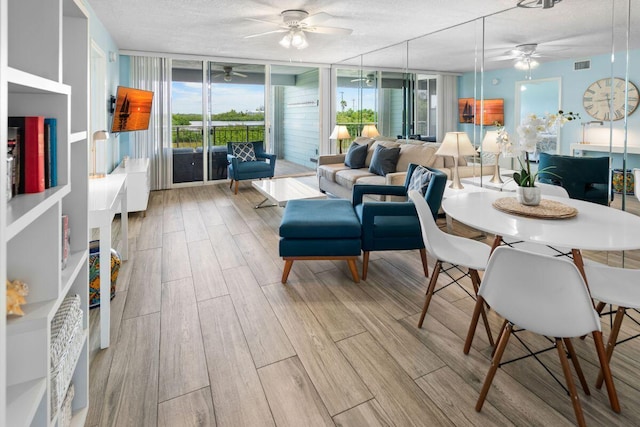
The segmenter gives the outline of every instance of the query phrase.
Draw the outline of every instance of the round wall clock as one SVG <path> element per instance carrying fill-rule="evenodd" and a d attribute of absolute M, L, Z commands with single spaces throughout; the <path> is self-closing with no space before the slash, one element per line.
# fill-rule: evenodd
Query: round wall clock
<path fill-rule="evenodd" d="M 625 80 L 620 78 L 613 78 L 613 98 L 612 96 L 612 78 L 604 78 L 596 81 L 589 86 L 584 93 L 583 98 L 583 106 L 589 115 L 598 120 L 608 121 L 609 120 L 619 120 L 624 118 L 625 110 Z M 629 82 L 628 97 L 628 114 L 633 113 L 637 107 L 640 99 L 638 89 L 633 83 Z"/>

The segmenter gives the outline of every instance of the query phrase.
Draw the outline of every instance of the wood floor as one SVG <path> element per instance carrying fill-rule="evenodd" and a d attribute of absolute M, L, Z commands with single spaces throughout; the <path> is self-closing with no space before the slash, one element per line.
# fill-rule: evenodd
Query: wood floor
<path fill-rule="evenodd" d="M 449 287 L 434 296 L 423 329 L 416 328 L 427 284 L 418 251 L 373 252 L 367 280 L 355 285 L 345 262 L 296 261 L 286 285 L 279 283 L 284 263 L 278 256 L 278 230 L 283 208 L 252 208 L 263 198 L 245 181 L 235 197 L 225 184 L 152 192 L 146 216 L 129 215 L 130 259 L 121 266 L 116 297 L 112 301 L 111 347 L 97 351 L 99 310 L 91 310 L 92 358 L 90 368 L 90 407 L 86 426 L 371 426 L 504 425 L 557 426 L 574 424 L 574 413 L 568 395 L 531 357 L 500 368 L 481 413 L 473 408 L 489 365 L 491 349 L 483 330 L 479 327 L 469 356 L 461 351 L 475 301 L 457 287 Z M 591 390 L 591 397 L 579 392 L 588 425 L 640 425 L 640 338 L 618 346 L 613 357 L 612 368 L 622 407 L 621 415 L 611 412 L 606 392 L 593 387 L 598 372 L 593 340 L 573 340 Z M 562 370 L 555 351 L 539 356 L 561 378 Z M 537 349 L 547 345 L 545 339 L 522 333 L 523 340 Z M 504 357 L 523 355 L 523 346 L 513 339 Z M 502 321 L 491 311 L 488 315 L 495 335 Z M 623 326 L 624 337 L 639 330 L 628 319 Z M 115 223 L 114 246 L 120 245 Z M 455 223 L 458 233 L 470 233 Z M 605 339 L 609 328 L 603 320 Z M 463 281 L 470 291 L 471 282 Z"/>

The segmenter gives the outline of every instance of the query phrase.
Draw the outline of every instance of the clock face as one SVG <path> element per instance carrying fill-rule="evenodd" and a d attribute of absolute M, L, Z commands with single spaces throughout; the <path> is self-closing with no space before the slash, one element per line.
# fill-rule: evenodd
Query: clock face
<path fill-rule="evenodd" d="M 609 120 L 619 120 L 625 117 L 625 80 L 620 78 L 614 78 L 612 83 L 612 78 L 604 78 L 596 81 L 588 87 L 583 96 L 583 105 L 588 114 L 598 120 L 608 121 Z M 633 83 L 629 82 L 628 97 L 627 114 L 633 113 L 638 105 L 640 99 L 638 89 Z"/>

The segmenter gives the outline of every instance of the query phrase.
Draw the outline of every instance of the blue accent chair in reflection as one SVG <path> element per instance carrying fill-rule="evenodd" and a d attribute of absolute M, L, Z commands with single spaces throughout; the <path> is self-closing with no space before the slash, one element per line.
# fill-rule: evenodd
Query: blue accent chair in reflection
<path fill-rule="evenodd" d="M 609 180 L 609 157 L 576 157 L 564 155 L 554 155 L 540 152 L 538 170 L 549 168 L 548 173 L 540 172 L 537 179 L 542 183 L 558 185 L 566 189 L 570 198 L 572 198 L 605 205 L 609 204 L 610 198 L 608 190 Z"/>
<path fill-rule="evenodd" d="M 237 194 L 238 190 L 239 181 L 244 180 L 252 180 L 266 178 L 273 178 L 275 171 L 276 155 L 267 153 L 264 150 L 263 141 L 250 142 L 254 148 L 255 155 L 257 159 L 256 161 L 240 161 L 233 153 L 233 145 L 239 142 L 227 142 L 227 160 L 229 161 L 228 172 L 228 176 L 230 179 L 230 189 L 235 181 L 235 189 L 234 193 Z"/>
<path fill-rule="evenodd" d="M 352 203 L 361 225 L 362 233 L 363 266 L 362 279 L 366 281 L 370 251 L 404 250 L 420 250 L 421 257 L 425 276 L 428 276 L 428 269 L 426 252 L 422 236 L 420 224 L 414 204 L 410 201 L 401 202 L 369 201 L 363 201 L 365 195 L 370 194 L 396 196 L 407 196 L 407 188 L 417 164 L 409 164 L 404 186 L 376 185 L 353 185 Z M 437 169 L 427 168 L 431 171 L 432 175 L 425 193 L 425 198 L 435 219 L 440 208 L 447 179 L 447 175 Z"/>

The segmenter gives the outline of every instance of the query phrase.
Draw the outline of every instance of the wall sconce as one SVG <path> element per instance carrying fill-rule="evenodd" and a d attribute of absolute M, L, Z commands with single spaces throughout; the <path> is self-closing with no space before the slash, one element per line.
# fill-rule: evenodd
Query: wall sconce
<path fill-rule="evenodd" d="M 117 58 L 117 53 L 113 51 L 110 51 L 108 56 L 109 60 L 109 62 L 116 62 Z"/>
<path fill-rule="evenodd" d="M 113 114 L 115 112 L 116 102 L 116 97 L 112 95 L 109 97 L 108 104 L 108 110 L 110 114 Z"/>

